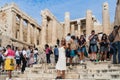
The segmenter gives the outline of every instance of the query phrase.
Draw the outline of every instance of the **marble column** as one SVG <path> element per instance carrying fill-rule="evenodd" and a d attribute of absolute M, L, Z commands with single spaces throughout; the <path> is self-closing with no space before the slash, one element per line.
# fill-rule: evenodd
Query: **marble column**
<path fill-rule="evenodd" d="M 120 25 L 120 0 L 117 0 L 117 2 L 116 6 L 117 4 L 116 9 L 115 16 L 115 20 L 114 24 L 116 25 Z"/>
<path fill-rule="evenodd" d="M 86 36 L 89 36 L 91 33 L 91 31 L 93 28 L 92 15 L 92 11 L 91 10 L 87 10 L 86 17 Z"/>
<path fill-rule="evenodd" d="M 41 43 L 41 30 L 39 28 L 39 46 Z"/>
<path fill-rule="evenodd" d="M 57 28 L 56 22 L 57 21 L 53 20 L 52 33 L 52 44 L 54 44 L 55 46 L 57 38 L 56 37 L 56 26 Z"/>
<path fill-rule="evenodd" d="M 33 28 L 34 32 L 34 43 L 36 47 L 37 44 L 37 28 L 35 27 Z"/>
<path fill-rule="evenodd" d="M 109 6 L 107 2 L 106 2 L 104 3 L 103 4 L 103 14 L 102 12 L 103 16 L 102 15 L 103 21 L 102 19 L 103 23 L 102 21 L 103 28 L 103 32 L 107 34 L 111 33 L 110 32 L 110 21 L 109 10 Z"/>
<path fill-rule="evenodd" d="M 20 18 L 20 40 L 23 41 L 23 20 L 24 19 Z"/>
<path fill-rule="evenodd" d="M 70 14 L 71 13 L 67 12 L 65 14 L 65 35 L 66 37 L 69 32 L 70 34 Z"/>
<path fill-rule="evenodd" d="M 41 41 L 42 45 L 45 45 L 46 43 L 46 31 L 47 27 L 46 29 L 47 25 L 47 18 L 44 11 L 41 12 L 42 20 L 42 28 L 41 33 L 42 31 L 41 36 Z"/>
<path fill-rule="evenodd" d="M 30 29 L 31 25 L 28 21 L 27 30 L 27 43 L 31 44 L 30 43 L 30 32 L 31 34 Z"/>
<path fill-rule="evenodd" d="M 17 34 L 16 27 L 16 13 L 14 12 L 12 12 L 12 38 L 17 38 L 16 35 Z"/>
<path fill-rule="evenodd" d="M 78 29 L 78 36 L 82 35 L 81 34 L 81 22 L 79 21 L 77 21 Z"/>
<path fill-rule="evenodd" d="M 75 35 L 75 27 L 73 23 L 71 26 L 71 34 Z"/>

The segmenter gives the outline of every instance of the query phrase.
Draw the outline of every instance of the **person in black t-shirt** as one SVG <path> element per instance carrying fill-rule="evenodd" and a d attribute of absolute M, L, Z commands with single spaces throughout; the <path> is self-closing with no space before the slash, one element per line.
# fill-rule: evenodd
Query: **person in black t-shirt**
<path fill-rule="evenodd" d="M 82 65 L 83 62 L 85 49 L 86 41 L 84 37 L 84 35 L 81 35 L 79 40 L 78 41 L 79 46 L 78 49 L 78 53 L 80 56 L 80 62 Z"/>
<path fill-rule="evenodd" d="M 102 61 L 106 61 L 107 59 L 107 53 L 109 49 L 108 48 L 109 42 L 108 44 L 108 39 L 106 34 L 103 34 L 102 39 L 101 37 L 100 48 L 100 60 Z"/>

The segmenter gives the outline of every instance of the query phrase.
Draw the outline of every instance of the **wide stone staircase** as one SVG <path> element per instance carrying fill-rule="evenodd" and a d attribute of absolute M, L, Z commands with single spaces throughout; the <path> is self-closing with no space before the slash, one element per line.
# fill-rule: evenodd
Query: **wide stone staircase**
<path fill-rule="evenodd" d="M 120 80 L 120 65 L 118 64 L 113 64 L 115 65 L 111 64 L 111 62 L 110 61 L 104 62 L 99 62 L 95 63 L 88 61 L 86 61 L 85 64 L 74 64 L 74 65 L 71 69 L 68 65 L 67 67 L 65 80 Z M 34 66 L 30 68 L 26 68 L 26 70 L 24 74 L 22 74 L 16 71 L 13 71 L 13 79 L 11 80 L 55 80 L 56 76 L 55 64 L 54 63 L 50 64 L 43 63 L 39 64 L 33 65 Z M 5 73 L 1 74 L 2 77 L 0 77 L 0 80 L 7 80 L 4 78 L 2 79 L 2 78 Z"/>

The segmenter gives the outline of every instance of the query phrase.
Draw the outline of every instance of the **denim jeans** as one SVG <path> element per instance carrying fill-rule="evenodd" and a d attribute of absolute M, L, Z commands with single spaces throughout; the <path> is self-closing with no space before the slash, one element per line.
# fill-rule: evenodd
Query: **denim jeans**
<path fill-rule="evenodd" d="M 114 50 L 113 57 L 113 63 L 116 64 L 117 62 L 116 56 L 118 52 L 118 57 L 117 55 L 118 59 L 118 64 L 120 64 L 120 41 L 116 41 L 118 42 L 114 42 L 113 45 L 113 52 Z"/>

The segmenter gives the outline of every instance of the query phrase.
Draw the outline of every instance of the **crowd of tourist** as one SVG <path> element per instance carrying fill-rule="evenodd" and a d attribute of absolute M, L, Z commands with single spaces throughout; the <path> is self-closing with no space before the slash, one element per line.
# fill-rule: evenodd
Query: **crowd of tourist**
<path fill-rule="evenodd" d="M 102 36 L 99 36 L 99 34 L 97 34 L 96 35 L 95 30 L 92 30 L 90 35 L 91 36 L 87 37 L 84 35 L 78 35 L 80 36 L 71 35 L 69 32 L 68 35 L 64 38 L 62 38 L 62 40 L 57 39 L 56 44 L 54 47 L 54 48 L 50 46 L 47 44 L 45 45 L 44 52 L 46 56 L 46 61 L 48 64 L 51 63 L 51 58 L 50 60 L 51 54 L 54 55 L 56 66 L 57 73 L 57 77 L 58 79 L 62 79 L 65 78 L 66 63 L 67 65 L 69 62 L 69 68 L 72 68 L 73 64 L 73 60 L 76 55 L 79 59 L 80 64 L 84 64 L 85 60 L 85 57 L 89 58 L 91 62 L 106 62 L 107 60 L 111 60 L 111 59 L 113 55 L 113 59 L 112 63 L 115 64 L 120 64 L 120 26 L 114 26 L 114 28 L 110 35 L 108 35 L 104 33 L 102 33 Z M 0 61 L 1 71 L 3 72 L 4 70 L 8 71 L 9 79 L 10 80 L 11 80 L 12 75 L 11 74 L 12 70 L 16 69 L 17 70 L 21 71 L 21 73 L 24 73 L 25 69 L 26 66 L 31 67 L 34 65 L 32 64 L 37 64 L 38 58 L 38 49 L 36 48 L 31 47 L 25 48 L 25 47 L 22 49 L 18 47 L 14 50 L 12 49 L 11 45 L 7 45 L 7 47 L 6 48 L 0 47 Z M 117 60 L 116 56 L 117 58 L 118 56 L 118 62 Z"/>
<path fill-rule="evenodd" d="M 6 48 L 0 47 L 0 64 L 2 68 L 1 67 L 1 72 L 7 71 L 8 72 L 9 80 L 11 80 L 12 75 L 12 71 L 15 70 L 21 72 L 23 74 L 25 70 L 26 67 L 31 67 L 32 65 L 37 63 L 38 49 L 36 48 L 28 47 L 26 50 L 25 46 L 23 49 L 21 49 L 18 47 L 17 46 L 15 50 L 13 50 L 11 45 L 7 45 L 7 47 Z"/>
<path fill-rule="evenodd" d="M 83 64 L 85 60 L 85 56 L 86 57 L 90 58 L 90 61 L 94 62 L 98 62 L 99 60 L 99 62 L 103 61 L 106 62 L 107 60 L 111 60 L 112 55 L 113 55 L 113 59 L 112 63 L 115 64 L 120 64 L 120 26 L 114 26 L 114 28 L 110 35 L 108 35 L 104 33 L 102 34 L 101 38 L 99 38 L 99 34 L 96 34 L 94 30 L 92 30 L 90 36 L 88 38 L 89 41 L 87 43 L 86 38 L 86 36 L 82 35 L 78 36 L 72 35 L 69 33 L 66 37 L 61 40 L 61 44 L 58 44 L 59 48 L 58 52 L 59 54 L 58 61 L 56 65 L 57 75 L 56 79 L 64 79 L 65 77 L 66 64 L 68 60 L 69 57 L 70 68 L 72 68 L 73 64 L 72 65 L 73 61 L 73 58 L 76 56 L 78 56 L 80 61 L 80 64 Z M 116 56 L 117 58 L 118 56 L 118 62 L 117 60 Z M 88 44 L 88 48 L 87 46 Z"/>

